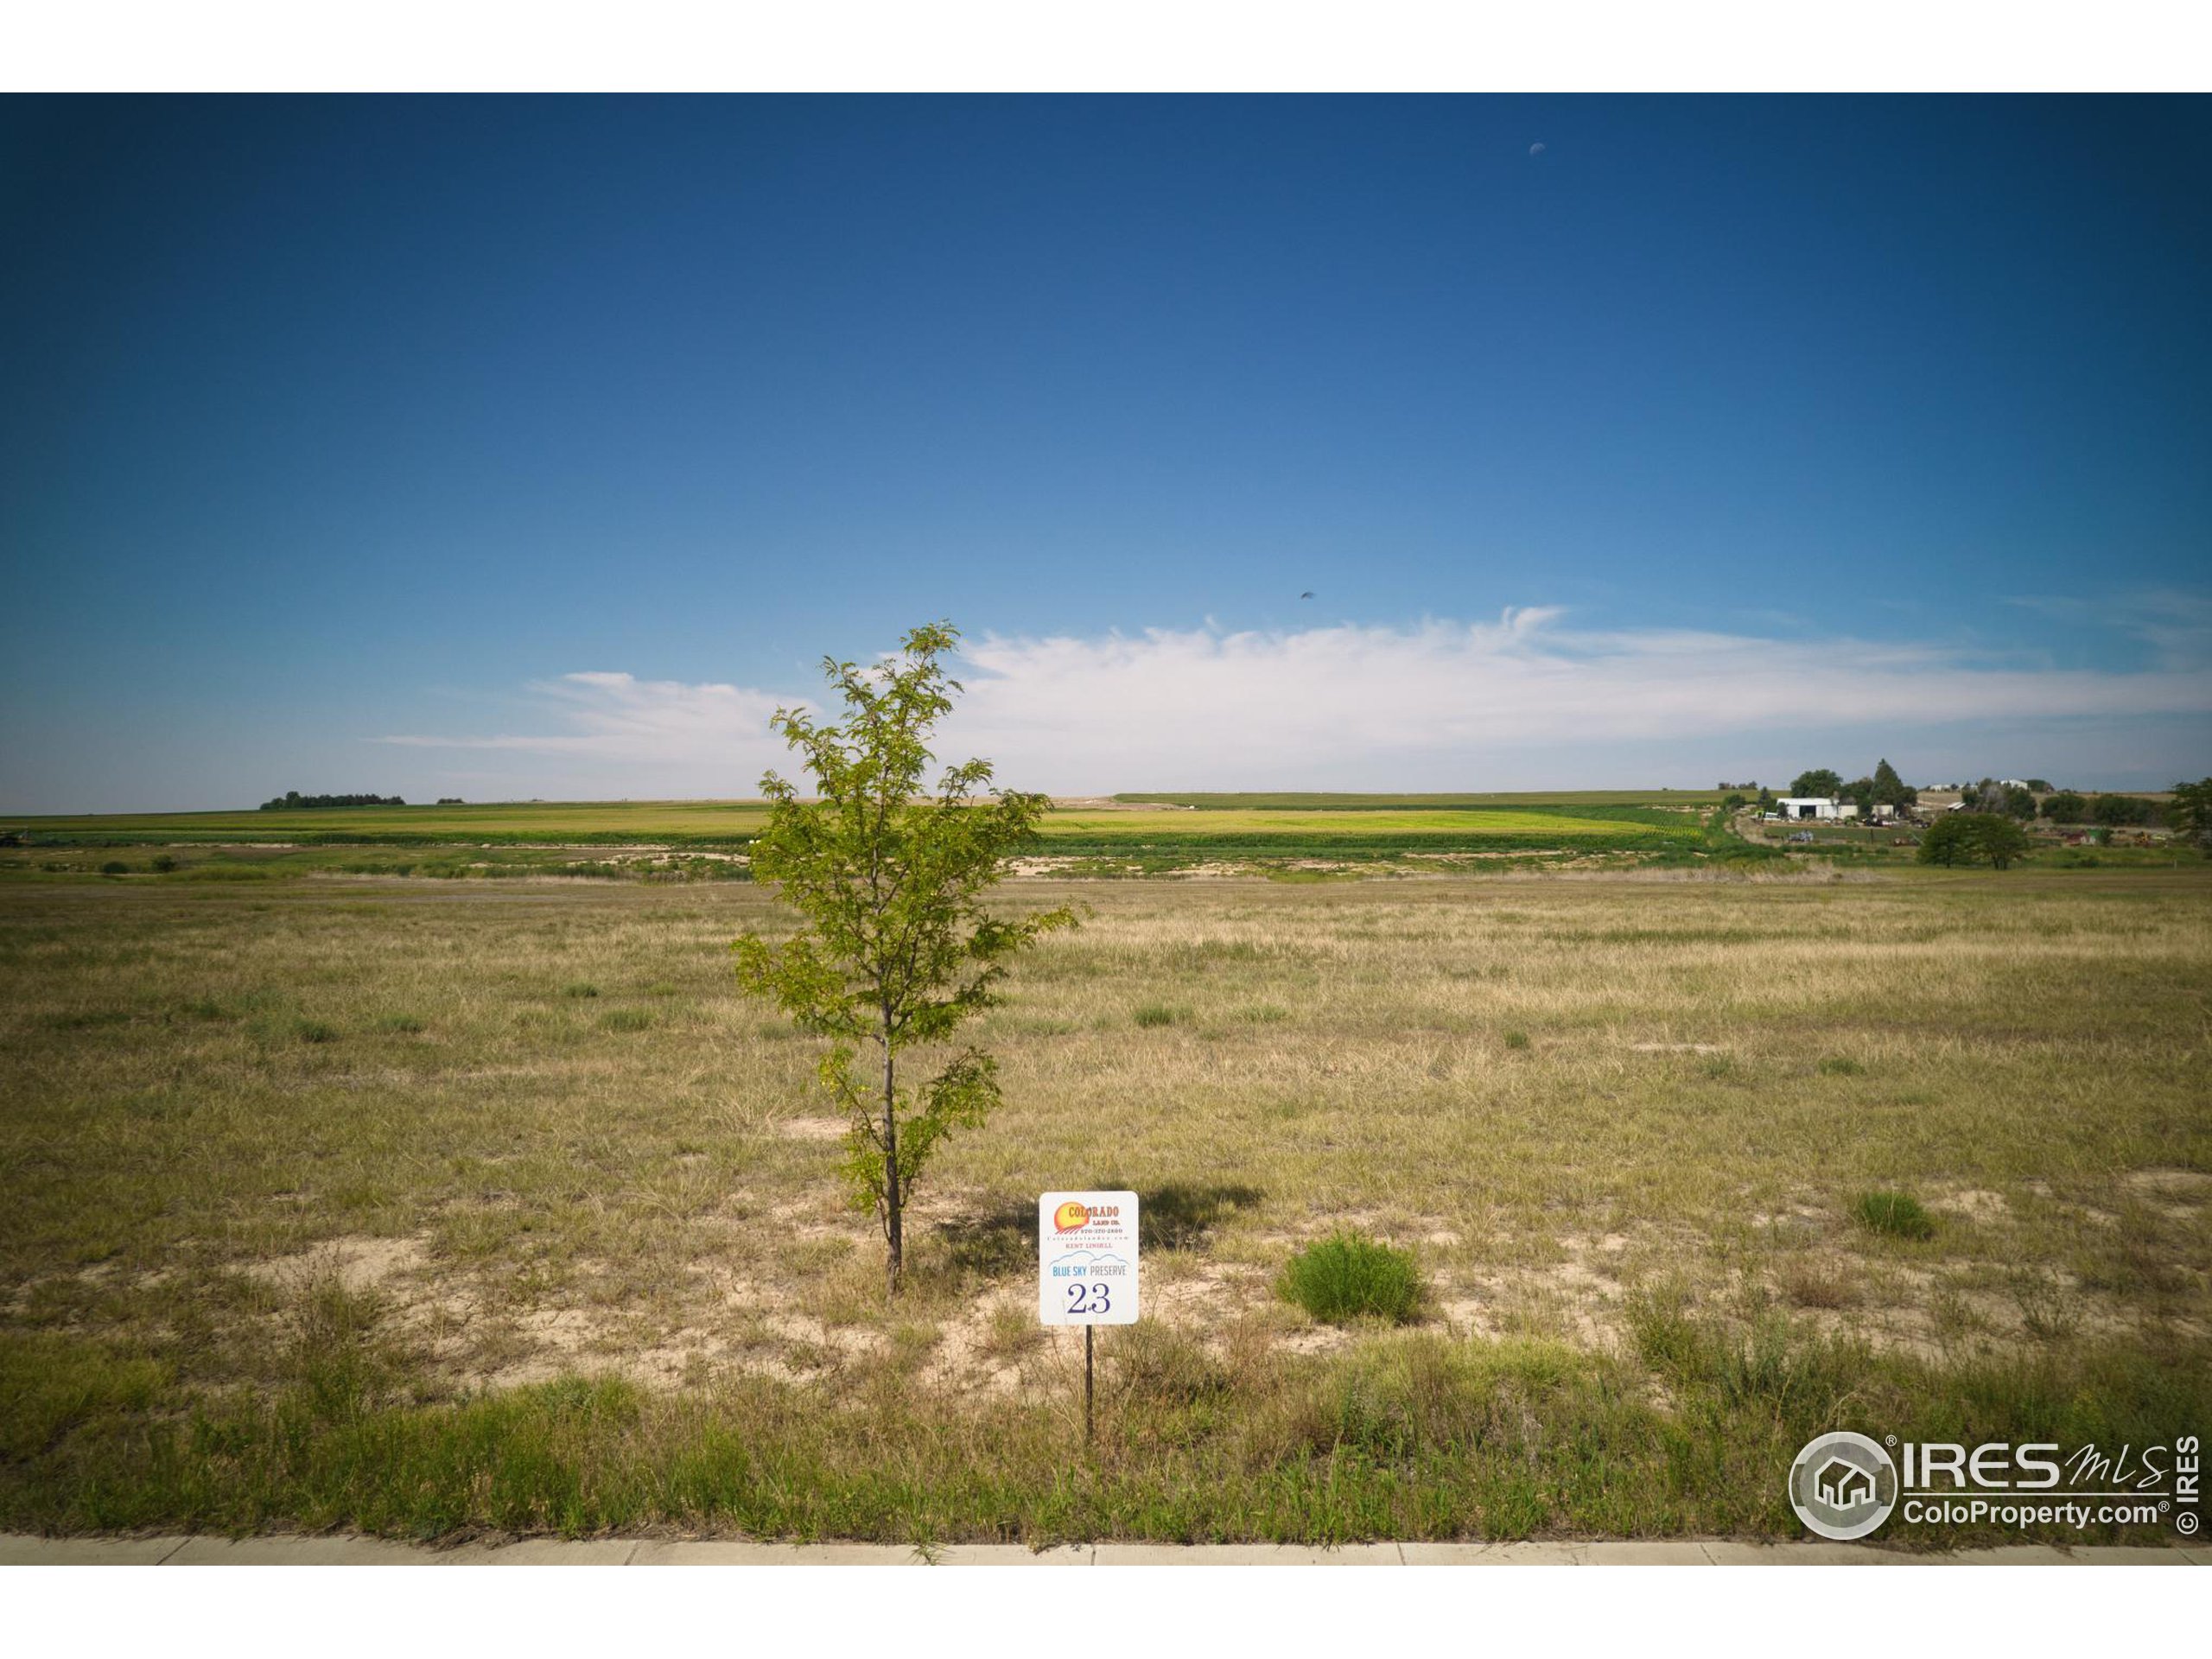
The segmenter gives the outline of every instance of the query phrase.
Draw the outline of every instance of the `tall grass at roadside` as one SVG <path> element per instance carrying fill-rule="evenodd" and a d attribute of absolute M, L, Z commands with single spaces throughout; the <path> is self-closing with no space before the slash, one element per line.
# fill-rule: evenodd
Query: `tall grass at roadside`
<path fill-rule="evenodd" d="M 575 1536 L 667 1525 L 800 1539 L 1281 1541 L 1575 1535 L 1799 1535 L 1782 1482 L 1795 1448 L 1828 1428 L 1880 1433 L 1896 1424 L 1955 1441 L 2156 1442 L 2212 1409 L 2212 1370 L 2096 1354 L 2061 1363 L 1933 1365 L 1766 1319 L 1746 1328 L 1660 1294 L 1638 1303 L 1631 1356 L 1598 1354 L 1550 1342 L 1462 1340 L 1428 1332 L 1374 1338 L 1339 1355 L 1301 1358 L 1251 1350 L 1227 1361 L 1162 1328 L 1104 1368 L 1096 1455 L 1071 1449 L 1065 1409 L 988 1395 L 950 1407 L 913 1383 L 919 1355 L 864 1368 L 827 1387 L 733 1374 L 677 1395 L 580 1373 L 491 1394 L 417 1404 L 375 1302 L 327 1281 L 306 1287 L 283 1321 L 285 1345 L 274 1392 L 182 1389 L 160 1365 L 62 1334 L 0 1338 L 0 1382 L 12 1404 L 0 1433 L 0 1527 L 35 1530 L 336 1529 L 435 1541 L 486 1529 Z M 1931 1524 L 1885 1541 L 1906 1549 L 1987 1541 L 1991 1529 Z M 2151 1541 L 2160 1529 L 2105 1527 L 2072 1541 Z"/>

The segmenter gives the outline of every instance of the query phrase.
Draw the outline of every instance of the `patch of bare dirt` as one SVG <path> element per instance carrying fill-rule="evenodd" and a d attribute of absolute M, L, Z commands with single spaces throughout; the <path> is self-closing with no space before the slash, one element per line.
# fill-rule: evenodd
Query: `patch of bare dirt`
<path fill-rule="evenodd" d="M 991 1293 L 971 1302 L 957 1317 L 943 1323 L 925 1380 L 939 1389 L 1019 1396 L 1034 1386 L 1034 1361 L 1041 1357 L 1049 1345 L 1046 1328 L 1037 1324 L 1033 1292 L 1026 1285 Z M 1019 1338 L 1008 1340 L 1008 1328 L 1022 1332 Z"/>
<path fill-rule="evenodd" d="M 244 1271 L 251 1277 L 275 1286 L 295 1289 L 321 1277 L 334 1276 L 350 1293 L 381 1289 L 394 1279 L 419 1272 L 428 1261 L 426 1236 L 393 1237 L 348 1236 L 327 1240 L 304 1252 L 249 1265 Z"/>
<path fill-rule="evenodd" d="M 2202 1203 L 2212 1197 L 2212 1173 L 2179 1167 L 2151 1167 L 2131 1172 L 2124 1178 L 2126 1185 L 2135 1191 L 2177 1198 L 2193 1203 Z"/>
<path fill-rule="evenodd" d="M 1144 1287 L 1145 1313 L 1168 1324 L 1190 1328 L 1201 1336 L 1220 1329 L 1244 1310 L 1265 1306 L 1273 1294 L 1265 1274 L 1253 1268 L 1208 1262 L 1192 1273 L 1165 1282 L 1154 1281 Z"/>
<path fill-rule="evenodd" d="M 2004 1219 L 2009 1213 L 2009 1205 L 2002 1194 L 1986 1189 L 1963 1188 L 1939 1196 L 1930 1200 L 1933 1207 L 1961 1215 L 1976 1222 L 1988 1223 Z"/>

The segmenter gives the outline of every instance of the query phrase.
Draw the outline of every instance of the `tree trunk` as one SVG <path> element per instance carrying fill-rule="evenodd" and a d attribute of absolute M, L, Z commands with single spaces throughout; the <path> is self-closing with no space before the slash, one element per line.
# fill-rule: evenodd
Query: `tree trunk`
<path fill-rule="evenodd" d="M 886 1161 L 887 1303 L 896 1299 L 903 1267 L 903 1231 L 902 1196 L 899 1170 L 895 1098 L 894 1058 L 887 1023 L 883 1041 L 883 1136 Z"/>

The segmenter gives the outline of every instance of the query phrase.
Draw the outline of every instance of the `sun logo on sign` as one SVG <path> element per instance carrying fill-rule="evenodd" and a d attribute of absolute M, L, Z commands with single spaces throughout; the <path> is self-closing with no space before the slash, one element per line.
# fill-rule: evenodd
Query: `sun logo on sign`
<path fill-rule="evenodd" d="M 1090 1220 L 1090 1211 L 1084 1204 L 1071 1200 L 1062 1204 L 1054 1211 L 1053 1222 L 1056 1231 L 1063 1233 L 1082 1228 Z"/>

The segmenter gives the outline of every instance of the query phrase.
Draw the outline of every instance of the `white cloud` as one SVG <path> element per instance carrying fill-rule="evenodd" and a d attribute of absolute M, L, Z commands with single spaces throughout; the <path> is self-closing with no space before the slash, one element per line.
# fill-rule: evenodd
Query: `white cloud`
<path fill-rule="evenodd" d="M 1411 627 L 1341 626 L 1273 632 L 1154 629 L 1137 636 L 985 638 L 969 642 L 960 672 L 967 689 L 938 747 L 941 758 L 988 755 L 1007 783 L 1065 792 L 1151 787 L 1554 787 L 1702 775 L 1724 754 L 1787 754 L 1800 734 L 1870 732 L 1896 752 L 1911 753 L 1911 734 L 1943 730 L 1971 766 L 1975 727 L 2050 750 L 2066 734 L 2212 714 L 2212 665 L 2178 652 L 2135 673 L 2026 667 L 1949 647 L 1668 630 L 1580 632 L 1554 607 L 1525 607 L 1479 624 L 1433 620 Z M 586 762 L 608 792 L 629 792 L 646 778 L 671 793 L 747 791 L 763 769 L 791 766 L 766 721 L 774 708 L 804 694 L 636 678 L 626 673 L 573 673 L 532 688 L 550 729 L 541 734 L 387 737 L 385 743 L 558 757 L 567 779 Z"/>
<path fill-rule="evenodd" d="M 725 684 L 639 680 L 627 672 L 580 671 L 532 683 L 527 689 L 545 714 L 568 728 L 555 732 L 466 736 L 401 734 L 376 739 L 383 744 L 413 747 L 503 751 L 590 760 L 614 766 L 655 766 L 708 762 L 726 769 L 733 752 L 759 751 L 763 757 L 783 752 L 766 724 L 775 709 L 806 701 Z"/>

